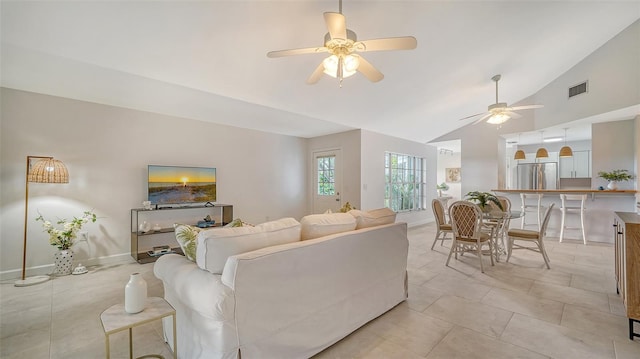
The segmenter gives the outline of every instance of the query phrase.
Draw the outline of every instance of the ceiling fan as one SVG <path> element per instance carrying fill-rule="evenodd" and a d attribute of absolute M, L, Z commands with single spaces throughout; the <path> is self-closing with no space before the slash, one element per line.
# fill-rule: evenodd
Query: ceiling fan
<path fill-rule="evenodd" d="M 498 81 L 502 78 L 499 74 L 492 77 L 492 79 L 495 83 L 496 87 L 496 103 L 488 106 L 488 111 L 472 115 L 461 119 L 463 120 L 475 117 L 480 115 L 484 115 L 472 124 L 477 124 L 487 119 L 487 123 L 500 125 L 512 118 L 516 119 L 523 116 L 513 111 L 532 109 L 544 107 L 543 105 L 528 105 L 512 107 L 508 107 L 506 102 L 498 102 Z"/>
<path fill-rule="evenodd" d="M 268 52 L 267 57 L 274 58 L 295 55 L 318 53 L 330 53 L 328 57 L 324 59 L 307 80 L 307 84 L 314 84 L 319 81 L 323 73 L 338 79 L 341 87 L 343 78 L 351 76 L 357 72 L 361 73 L 372 82 L 377 82 L 383 79 L 384 75 L 360 55 L 355 53 L 359 52 L 415 49 L 417 45 L 417 40 L 411 36 L 375 39 L 358 41 L 355 32 L 346 28 L 346 20 L 342 12 L 342 0 L 339 0 L 339 12 L 325 12 L 324 17 L 328 30 L 324 38 L 324 46 L 275 51 Z"/>

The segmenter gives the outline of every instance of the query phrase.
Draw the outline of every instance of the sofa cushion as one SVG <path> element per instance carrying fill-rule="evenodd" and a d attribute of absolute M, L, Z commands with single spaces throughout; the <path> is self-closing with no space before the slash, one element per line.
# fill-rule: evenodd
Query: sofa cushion
<path fill-rule="evenodd" d="M 197 236 L 202 230 L 201 228 L 194 226 L 184 224 L 174 223 L 174 229 L 175 237 L 183 252 L 186 258 L 192 261 L 196 261 Z"/>
<path fill-rule="evenodd" d="M 347 213 L 326 213 L 324 214 L 318 214 L 308 215 L 302 218 L 301 222 L 301 239 L 305 240 L 317 238 L 333 234 L 345 232 L 353 230 L 356 228 L 356 222 L 355 218 Z"/>
<path fill-rule="evenodd" d="M 352 210 L 348 212 L 351 215 L 356 219 L 356 229 L 372 227 L 381 225 L 394 223 L 396 219 L 396 212 L 390 209 L 385 207 L 385 208 L 376 209 L 367 211 L 356 210 Z"/>
<path fill-rule="evenodd" d="M 215 274 L 221 274 L 227 259 L 230 256 L 266 247 L 299 241 L 301 228 L 299 222 L 292 218 L 284 218 L 278 220 L 259 224 L 254 227 L 248 226 L 239 227 L 219 228 L 203 231 L 197 236 L 196 262 L 199 267 Z"/>

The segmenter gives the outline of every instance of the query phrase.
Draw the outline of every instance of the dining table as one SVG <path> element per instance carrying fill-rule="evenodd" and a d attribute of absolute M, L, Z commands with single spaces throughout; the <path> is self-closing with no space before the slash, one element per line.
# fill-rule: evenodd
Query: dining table
<path fill-rule="evenodd" d="M 485 212 L 483 212 L 483 224 L 491 229 L 491 234 L 493 243 L 495 259 L 499 262 L 500 255 L 507 254 L 505 242 L 511 219 L 515 219 L 523 217 L 525 213 L 523 211 L 515 210 L 504 211 L 496 210 Z"/>

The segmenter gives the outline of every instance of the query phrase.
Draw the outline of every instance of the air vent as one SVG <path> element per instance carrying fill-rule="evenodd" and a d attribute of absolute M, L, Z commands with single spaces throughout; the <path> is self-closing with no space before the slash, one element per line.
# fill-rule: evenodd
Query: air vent
<path fill-rule="evenodd" d="M 588 91 L 588 80 L 584 82 L 569 88 L 569 98 L 585 93 Z"/>

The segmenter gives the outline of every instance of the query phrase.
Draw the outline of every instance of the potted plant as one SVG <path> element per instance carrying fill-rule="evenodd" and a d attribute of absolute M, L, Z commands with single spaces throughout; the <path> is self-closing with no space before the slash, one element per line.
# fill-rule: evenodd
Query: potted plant
<path fill-rule="evenodd" d="M 497 197 L 493 194 L 488 192 L 473 191 L 466 194 L 466 198 L 471 201 L 477 203 L 484 213 L 490 211 L 489 201 L 490 202 L 494 203 L 500 210 L 504 210 L 501 203 Z"/>
<path fill-rule="evenodd" d="M 441 197 L 442 197 L 442 191 L 446 191 L 450 188 L 449 187 L 445 182 L 440 183 L 442 184 L 437 185 L 438 192 L 438 196 Z"/>
<path fill-rule="evenodd" d="M 91 211 L 85 211 L 81 217 L 75 217 L 70 221 L 63 219 L 59 219 L 56 223 L 63 226 L 61 229 L 55 228 L 52 223 L 44 218 L 41 213 L 35 220 L 43 222 L 43 230 L 49 234 L 49 243 L 53 246 L 57 247 L 59 251 L 54 255 L 55 273 L 59 275 L 67 275 L 72 273 L 73 252 L 71 248 L 77 236 L 78 232 L 82 229 L 83 225 L 89 222 L 96 222 L 97 218 L 96 214 Z M 87 273 L 86 270 L 82 273 Z"/>
<path fill-rule="evenodd" d="M 627 181 L 633 178 L 633 175 L 629 174 L 627 170 L 618 169 L 613 171 L 609 172 L 602 171 L 598 172 L 598 176 L 610 182 L 606 187 L 610 190 L 617 190 L 617 182 L 622 181 Z"/>

